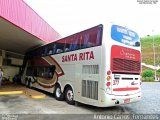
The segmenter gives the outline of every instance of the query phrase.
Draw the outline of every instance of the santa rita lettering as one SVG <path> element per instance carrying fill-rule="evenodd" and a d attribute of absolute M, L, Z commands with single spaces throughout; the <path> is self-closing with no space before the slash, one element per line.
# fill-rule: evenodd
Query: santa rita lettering
<path fill-rule="evenodd" d="M 94 59 L 94 55 L 93 51 L 87 51 L 89 52 L 85 52 L 77 54 L 71 54 L 62 56 L 62 62 L 66 62 L 77 61 L 89 60 L 93 60 Z"/>

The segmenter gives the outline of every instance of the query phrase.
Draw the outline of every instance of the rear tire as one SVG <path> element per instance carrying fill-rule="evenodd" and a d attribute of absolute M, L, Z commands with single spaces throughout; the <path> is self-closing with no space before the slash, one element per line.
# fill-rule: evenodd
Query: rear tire
<path fill-rule="evenodd" d="M 68 104 L 73 105 L 75 104 L 75 101 L 72 99 L 74 99 L 74 95 L 73 91 L 71 87 L 67 87 L 65 91 L 65 99 Z"/>
<path fill-rule="evenodd" d="M 62 92 L 61 93 L 61 89 L 60 85 L 56 85 L 55 88 L 55 92 L 54 90 L 55 97 L 58 101 L 62 101 L 64 98 L 64 96 Z"/>

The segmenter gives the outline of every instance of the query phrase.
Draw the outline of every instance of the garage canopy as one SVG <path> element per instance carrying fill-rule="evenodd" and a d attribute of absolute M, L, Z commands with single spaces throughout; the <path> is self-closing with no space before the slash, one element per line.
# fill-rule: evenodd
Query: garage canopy
<path fill-rule="evenodd" d="M 22 54 L 24 54 L 27 50 L 37 46 L 57 40 L 59 37 L 60 39 L 60 34 L 58 33 L 47 23 L 36 13 L 22 0 L 0 0 L 0 7 L 1 5 L 0 12 L 0 49 L 17 53 Z"/>

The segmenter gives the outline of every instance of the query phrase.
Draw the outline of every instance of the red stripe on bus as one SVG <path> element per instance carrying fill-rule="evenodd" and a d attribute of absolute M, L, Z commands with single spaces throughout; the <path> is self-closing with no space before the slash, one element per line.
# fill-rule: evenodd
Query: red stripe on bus
<path fill-rule="evenodd" d="M 138 90 L 140 88 L 136 87 L 129 87 L 127 88 L 113 88 L 113 91 L 127 91 Z"/>
<path fill-rule="evenodd" d="M 37 82 L 41 87 L 46 88 L 52 88 L 56 85 L 55 84 L 50 86 L 41 84 L 42 83 Z"/>

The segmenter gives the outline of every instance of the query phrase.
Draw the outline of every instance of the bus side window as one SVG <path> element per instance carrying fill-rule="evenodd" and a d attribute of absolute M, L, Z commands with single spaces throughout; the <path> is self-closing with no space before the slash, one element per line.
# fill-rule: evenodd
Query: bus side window
<path fill-rule="evenodd" d="M 48 77 L 51 78 L 53 77 L 54 73 L 56 68 L 54 64 L 53 66 L 49 67 L 48 70 Z"/>
<path fill-rule="evenodd" d="M 64 48 L 64 52 L 66 52 L 70 51 L 69 46 L 70 45 L 66 43 Z"/>
<path fill-rule="evenodd" d="M 37 67 L 37 76 L 39 77 L 43 77 L 44 75 L 44 67 Z"/>
<path fill-rule="evenodd" d="M 48 78 L 48 71 L 49 67 L 44 67 L 44 77 Z"/>
<path fill-rule="evenodd" d="M 83 39 L 81 43 L 81 48 L 93 47 L 96 46 L 101 45 L 101 42 L 102 38 L 101 40 L 102 36 L 102 27 L 97 28 L 99 29 L 94 29 L 90 31 L 88 31 L 88 32 L 83 34 Z"/>
<path fill-rule="evenodd" d="M 58 48 L 56 49 L 56 53 L 62 53 L 64 51 L 62 49 Z"/>
<path fill-rule="evenodd" d="M 50 55 L 54 54 L 53 53 L 53 50 L 51 45 L 49 45 L 47 50 L 47 54 Z"/>
<path fill-rule="evenodd" d="M 42 56 L 46 56 L 47 54 L 47 47 L 48 46 L 42 48 Z"/>
<path fill-rule="evenodd" d="M 96 36 L 93 34 L 91 34 L 90 37 L 90 39 L 89 39 L 87 47 L 92 47 L 96 45 Z"/>
<path fill-rule="evenodd" d="M 89 36 L 90 38 L 89 34 L 84 34 L 84 38 L 82 42 L 81 43 L 81 48 L 86 48 L 88 46 Z"/>
<path fill-rule="evenodd" d="M 48 53 L 50 55 L 54 52 L 50 49 Z"/>
<path fill-rule="evenodd" d="M 56 49 L 56 53 L 60 53 L 64 52 L 64 44 L 62 43 L 58 43 L 55 45 L 57 45 Z"/>
<path fill-rule="evenodd" d="M 71 37 L 66 38 L 65 43 L 65 47 L 64 48 L 65 52 L 71 51 L 71 48 L 73 40 L 73 36 L 69 36 Z"/>
<path fill-rule="evenodd" d="M 101 26 L 98 30 L 97 36 L 96 39 L 96 44 L 97 46 L 102 44 L 102 30 L 103 30 Z"/>
<path fill-rule="evenodd" d="M 45 49 L 45 57 L 47 55 L 47 51 L 48 47 L 47 46 L 43 49 Z"/>
<path fill-rule="evenodd" d="M 69 38 L 65 38 L 64 41 L 65 45 L 64 43 L 64 52 L 66 52 L 70 51 L 69 47 L 69 43 L 68 45 L 67 40 Z"/>
<path fill-rule="evenodd" d="M 36 52 L 36 56 L 41 56 L 41 49 L 37 49 Z"/>
<path fill-rule="evenodd" d="M 74 40 L 73 38 L 71 45 L 70 43 L 70 48 L 68 48 L 72 51 L 79 49 L 80 41 L 79 43 L 80 40 L 78 36 L 75 36 Z"/>
<path fill-rule="evenodd" d="M 52 46 L 52 49 L 54 55 L 56 52 L 56 45 L 55 42 Z"/>
<path fill-rule="evenodd" d="M 90 37 L 89 38 L 87 47 L 92 47 L 97 46 L 97 39 L 98 31 L 96 30 L 94 30 L 90 32 Z"/>
<path fill-rule="evenodd" d="M 42 48 L 41 55 L 44 56 L 45 54 L 44 55 L 45 51 L 44 53 L 44 48 Z"/>

